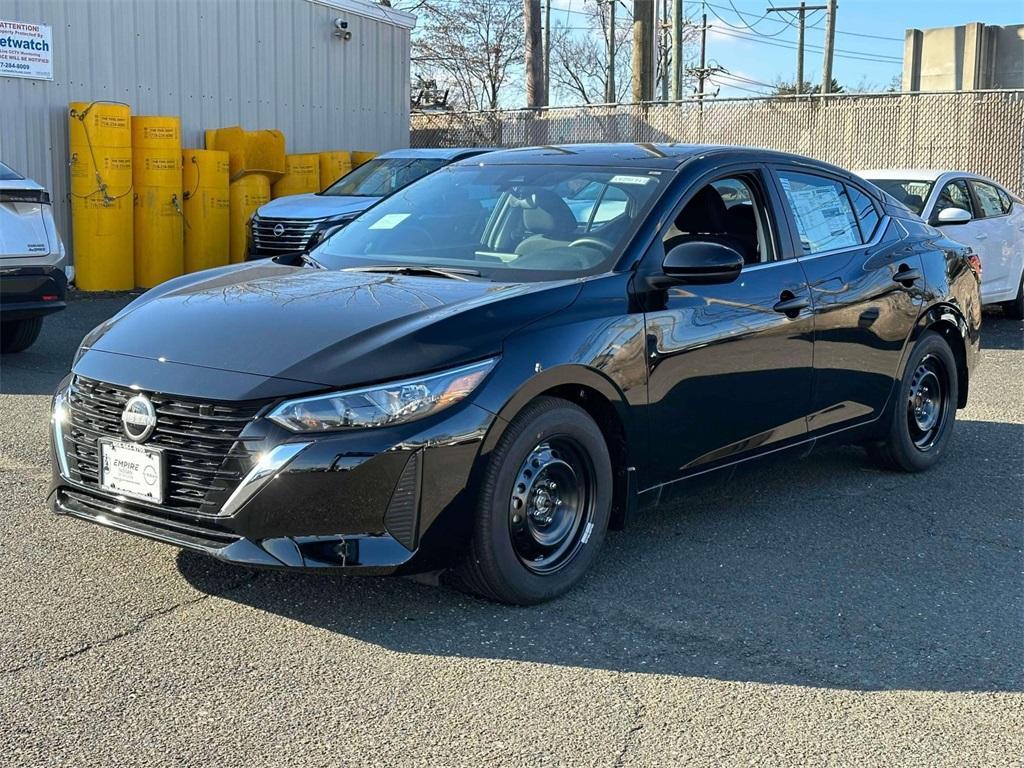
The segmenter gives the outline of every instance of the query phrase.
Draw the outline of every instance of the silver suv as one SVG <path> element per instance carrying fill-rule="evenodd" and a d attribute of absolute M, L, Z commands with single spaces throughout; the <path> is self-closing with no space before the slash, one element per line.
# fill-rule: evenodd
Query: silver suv
<path fill-rule="evenodd" d="M 22 176 L 0 161 L 0 351 L 6 354 L 20 352 L 31 346 L 39 336 L 44 316 L 64 308 L 68 279 L 65 248 L 55 226 L 49 194 L 43 186 Z"/>
<path fill-rule="evenodd" d="M 384 153 L 359 166 L 320 192 L 278 198 L 260 207 L 250 220 L 248 260 L 308 252 L 376 202 L 428 174 L 453 162 L 489 151 L 484 148 L 443 148 L 439 149 L 404 149 Z"/>

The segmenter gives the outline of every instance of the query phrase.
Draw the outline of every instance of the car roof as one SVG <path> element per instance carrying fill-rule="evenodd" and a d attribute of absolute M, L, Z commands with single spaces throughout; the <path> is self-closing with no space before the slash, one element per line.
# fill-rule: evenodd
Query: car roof
<path fill-rule="evenodd" d="M 409 148 L 393 150 L 379 154 L 378 157 L 383 158 L 416 159 L 438 159 L 451 161 L 474 156 L 491 151 L 488 147 L 456 147 L 454 148 Z"/>
<path fill-rule="evenodd" d="M 929 181 L 933 182 L 946 175 L 952 175 L 991 181 L 991 179 L 976 173 L 954 169 L 896 168 L 898 169 L 873 169 L 853 171 L 858 175 L 866 179 L 875 179 L 884 180 L 889 179 L 923 181 Z"/>
<path fill-rule="evenodd" d="M 850 172 L 824 162 L 798 155 L 761 148 L 737 145 L 687 144 L 670 143 L 596 143 L 582 144 L 551 145 L 493 150 L 477 162 L 487 165 L 518 164 L 587 165 L 623 168 L 654 169 L 676 169 L 691 159 L 720 155 L 724 158 L 768 162 L 791 162 L 819 167 L 848 176 Z"/>

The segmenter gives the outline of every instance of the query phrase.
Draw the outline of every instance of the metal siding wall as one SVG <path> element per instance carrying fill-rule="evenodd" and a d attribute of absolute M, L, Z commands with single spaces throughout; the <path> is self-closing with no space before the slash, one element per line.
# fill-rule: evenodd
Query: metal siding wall
<path fill-rule="evenodd" d="M 239 124 L 248 129 L 278 128 L 284 131 L 289 152 L 352 149 L 379 151 L 409 146 L 409 29 L 301 0 L 0 0 L 0 18 L 50 25 L 53 29 L 54 78 L 52 82 L 0 77 L 0 159 L 47 186 L 53 196 L 58 227 L 70 249 L 66 109 L 69 101 L 105 99 L 130 103 L 134 114 L 180 115 L 185 146 L 203 147 L 203 129 Z M 333 37 L 333 19 L 346 18 L 354 37 L 347 43 Z"/>

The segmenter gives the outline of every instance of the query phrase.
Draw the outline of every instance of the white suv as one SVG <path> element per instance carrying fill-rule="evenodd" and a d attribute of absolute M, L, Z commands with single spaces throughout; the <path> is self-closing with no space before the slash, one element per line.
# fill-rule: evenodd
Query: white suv
<path fill-rule="evenodd" d="M 32 345 L 38 337 L 44 316 L 64 308 L 68 280 L 65 249 L 54 223 L 49 194 L 41 185 L 18 174 L 0 161 L 0 353 L 19 353 Z"/>

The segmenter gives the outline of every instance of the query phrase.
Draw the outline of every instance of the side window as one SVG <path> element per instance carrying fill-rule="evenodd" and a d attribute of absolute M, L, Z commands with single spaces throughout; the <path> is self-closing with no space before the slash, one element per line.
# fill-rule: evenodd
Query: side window
<path fill-rule="evenodd" d="M 678 244 L 691 240 L 718 242 L 735 249 L 743 256 L 745 265 L 772 261 L 775 257 L 769 215 L 760 183 L 755 176 L 743 174 L 717 180 L 702 187 L 679 212 L 664 239 L 665 251 Z"/>
<path fill-rule="evenodd" d="M 853 208 L 841 182 L 823 177 L 783 170 L 779 172 L 779 180 L 795 219 L 804 256 L 861 244 L 861 238 Z"/>
<path fill-rule="evenodd" d="M 1011 213 L 1013 205 L 1013 201 L 1007 192 L 1001 188 L 996 187 L 996 190 L 999 195 L 1002 207 L 1003 213 L 1007 214 Z"/>
<path fill-rule="evenodd" d="M 957 179 L 946 184 L 941 191 L 935 205 L 933 213 L 937 214 L 944 209 L 952 207 L 964 209 L 974 216 L 975 215 L 966 183 L 961 179 Z"/>
<path fill-rule="evenodd" d="M 858 188 L 847 185 L 846 190 L 855 212 L 860 228 L 863 242 L 871 241 L 880 220 L 879 215 L 871 199 Z"/>
<path fill-rule="evenodd" d="M 613 186 L 608 186 L 600 200 L 596 211 L 593 217 L 592 226 L 606 223 L 622 215 L 626 212 L 629 199 L 625 192 L 621 189 Z"/>
<path fill-rule="evenodd" d="M 1003 202 L 996 187 L 990 184 L 985 183 L 972 180 L 970 184 L 980 207 L 980 216 L 985 217 L 990 217 L 1001 216 L 1008 212 L 1008 209 L 1004 210 Z"/>

